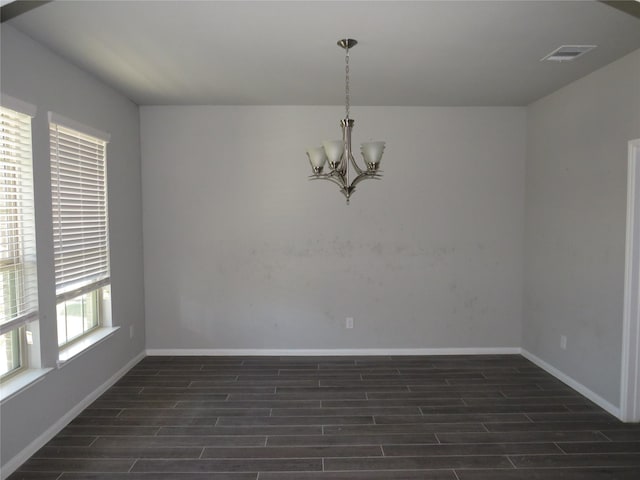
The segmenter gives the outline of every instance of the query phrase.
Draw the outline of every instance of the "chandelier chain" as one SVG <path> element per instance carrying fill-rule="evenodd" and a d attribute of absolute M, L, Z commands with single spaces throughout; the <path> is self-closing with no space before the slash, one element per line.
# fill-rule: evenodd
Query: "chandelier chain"
<path fill-rule="evenodd" d="M 346 118 L 349 119 L 350 117 L 350 89 L 349 66 L 349 50 L 347 47 L 346 51 L 345 62 L 345 98 Z"/>

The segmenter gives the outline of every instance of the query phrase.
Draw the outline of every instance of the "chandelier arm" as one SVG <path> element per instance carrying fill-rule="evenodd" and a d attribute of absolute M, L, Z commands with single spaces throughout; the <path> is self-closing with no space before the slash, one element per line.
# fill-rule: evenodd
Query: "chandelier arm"
<path fill-rule="evenodd" d="M 340 175 L 337 179 L 333 172 L 329 174 L 313 175 L 312 175 L 308 178 L 311 180 L 315 180 L 319 179 L 331 181 L 337 185 L 342 189 L 346 187 L 346 184 L 341 176 Z"/>
<path fill-rule="evenodd" d="M 342 160 L 341 165 L 341 172 L 345 178 L 345 184 L 349 184 L 349 172 L 348 170 L 349 164 L 354 162 L 352 151 L 351 135 L 353 127 L 355 122 L 347 116 L 347 117 L 340 122 L 342 130 L 343 136 L 343 141 L 344 147 Z"/>
<path fill-rule="evenodd" d="M 345 147 L 345 149 L 341 158 L 341 160 L 339 168 L 337 171 L 341 176 L 345 178 L 345 184 L 349 183 L 348 182 L 348 167 L 349 157 L 348 153 L 347 148 L 349 148 L 346 143 L 344 143 Z"/>
<path fill-rule="evenodd" d="M 348 185 L 348 178 L 342 171 L 337 169 L 332 171 L 328 174 L 328 176 L 341 186 L 343 186 L 343 187 Z"/>
<path fill-rule="evenodd" d="M 351 163 L 355 170 L 357 174 L 357 176 L 361 175 L 364 171 L 359 167 L 353 155 L 351 155 L 350 158 Z"/>
<path fill-rule="evenodd" d="M 352 187 L 354 187 L 360 182 L 363 180 L 369 179 L 373 179 L 380 180 L 382 176 L 378 173 L 377 172 L 373 173 L 366 171 L 364 171 L 355 177 L 351 184 Z"/>

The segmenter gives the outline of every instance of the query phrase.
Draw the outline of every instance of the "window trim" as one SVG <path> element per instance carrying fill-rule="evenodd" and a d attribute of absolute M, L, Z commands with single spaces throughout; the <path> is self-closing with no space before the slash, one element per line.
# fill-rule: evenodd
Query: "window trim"
<path fill-rule="evenodd" d="M 0 404 L 3 404 L 10 399 L 39 382 L 48 373 L 54 369 L 52 368 L 28 368 L 17 375 L 13 376 L 2 383 L 0 390 Z"/>
<path fill-rule="evenodd" d="M 1 92 L 0 98 L 1 98 L 0 102 L 1 106 L 18 112 L 31 117 L 33 119 L 36 115 L 37 111 L 37 107 L 29 103 L 16 98 Z"/>
<path fill-rule="evenodd" d="M 85 334 L 77 338 L 73 341 L 60 347 L 59 352 L 58 359 L 56 363 L 57 368 L 61 368 L 84 353 L 90 350 L 115 334 L 120 328 L 120 326 L 98 326 Z"/>
<path fill-rule="evenodd" d="M 86 135 L 94 137 L 106 143 L 110 143 L 110 134 L 103 131 L 68 118 L 54 112 L 50 111 L 48 113 L 48 120 L 49 124 L 55 124 L 77 131 Z"/>

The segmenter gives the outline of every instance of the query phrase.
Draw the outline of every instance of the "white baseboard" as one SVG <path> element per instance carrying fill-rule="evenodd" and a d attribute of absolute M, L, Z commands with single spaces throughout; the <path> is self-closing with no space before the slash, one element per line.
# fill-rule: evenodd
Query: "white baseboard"
<path fill-rule="evenodd" d="M 146 349 L 147 356 L 377 356 L 436 355 L 480 355 L 503 354 L 520 354 L 522 350 L 518 347 L 498 347 L 496 348 L 372 348 L 338 349 Z"/>
<path fill-rule="evenodd" d="M 71 409 L 62 417 L 20 452 L 3 465 L 1 469 L 0 478 L 4 480 L 10 475 L 43 446 L 56 435 L 70 422 L 123 376 L 136 364 L 146 356 L 145 352 L 141 352 L 105 382 L 88 395 Z"/>
<path fill-rule="evenodd" d="M 522 348 L 521 352 L 522 356 L 526 358 L 578 392 L 617 418 L 621 419 L 621 411 L 620 407 L 614 405 L 597 394 L 585 386 L 533 354 Z"/>

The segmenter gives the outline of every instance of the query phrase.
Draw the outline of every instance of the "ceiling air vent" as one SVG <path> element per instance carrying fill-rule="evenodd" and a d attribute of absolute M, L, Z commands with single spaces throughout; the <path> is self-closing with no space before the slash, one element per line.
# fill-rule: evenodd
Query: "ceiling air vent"
<path fill-rule="evenodd" d="M 556 62 L 571 61 L 583 55 L 592 49 L 596 48 L 596 45 L 563 45 L 547 55 L 540 60 L 543 61 L 554 61 Z"/>

